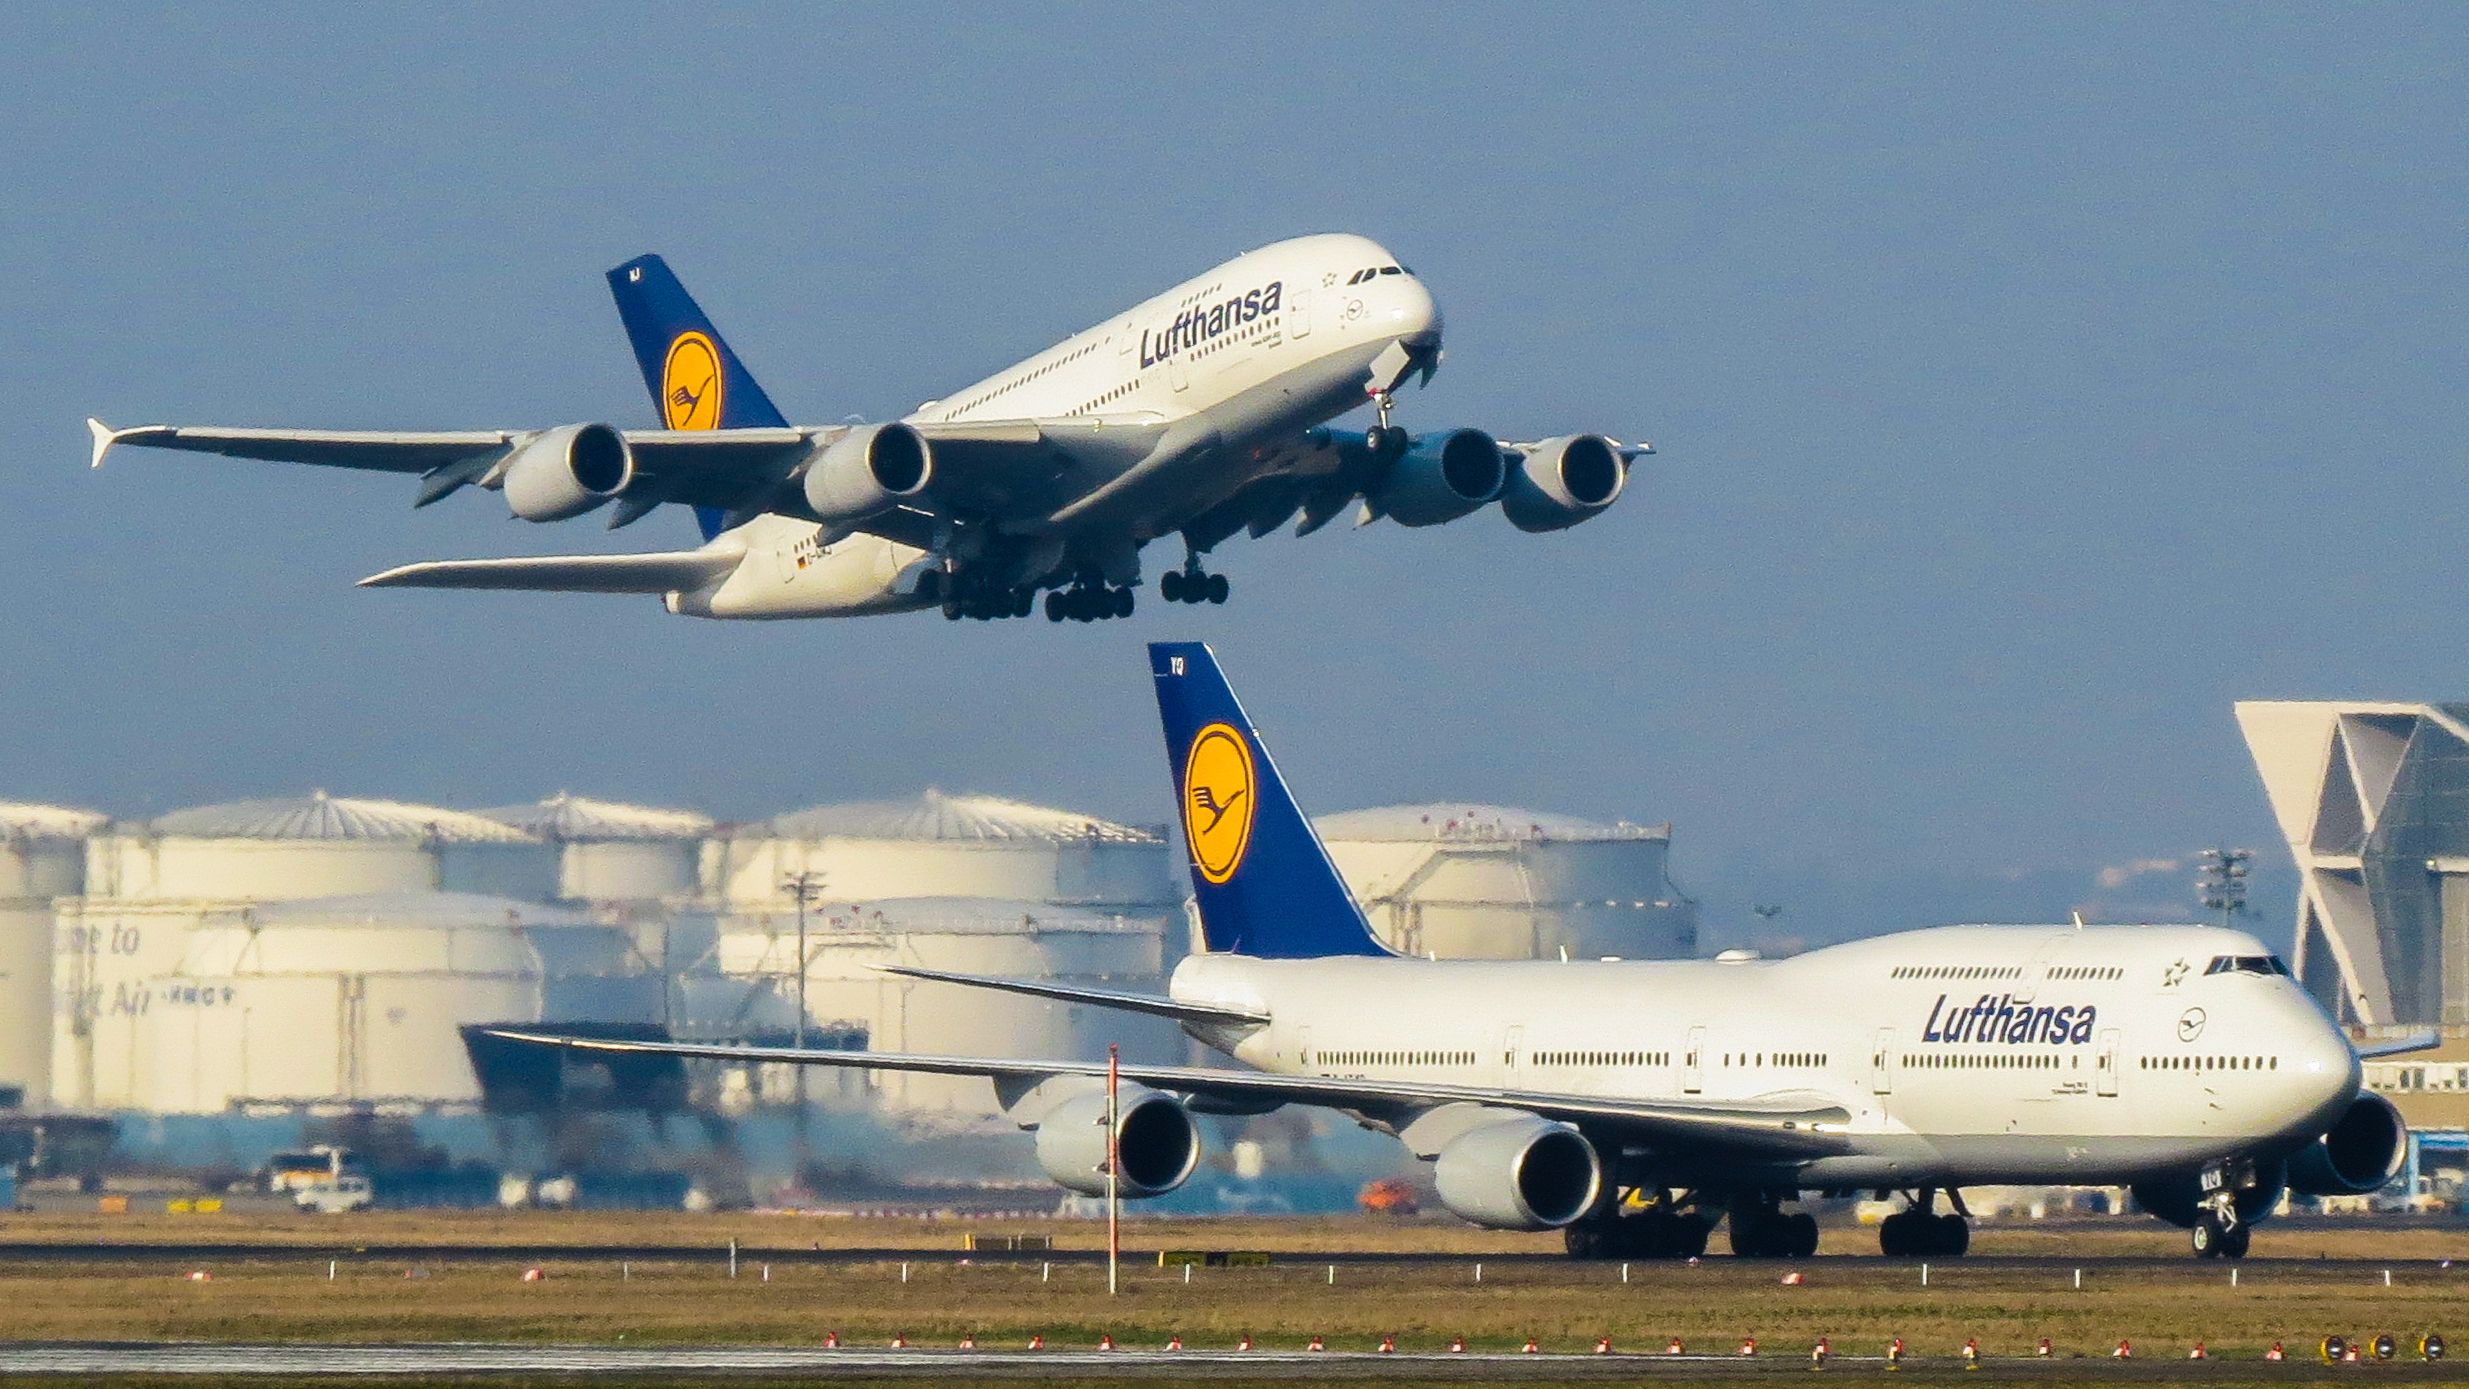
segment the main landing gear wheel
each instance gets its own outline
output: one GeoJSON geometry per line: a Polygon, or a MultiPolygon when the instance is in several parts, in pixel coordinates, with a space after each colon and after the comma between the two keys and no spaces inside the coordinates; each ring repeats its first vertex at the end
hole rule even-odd
{"type": "Polygon", "coordinates": [[[1968,1221],[1962,1216],[1950,1213],[1939,1216],[1917,1208],[1886,1217],[1879,1225],[1880,1252],[1888,1258],[1925,1257],[1961,1257],[1968,1251],[1969,1237],[1968,1221]]]}
{"type": "Polygon", "coordinates": [[[1695,1214],[1682,1214],[1667,1208],[1656,1208],[1633,1216],[1606,1211],[1564,1228],[1565,1249],[1572,1258],[1596,1260],[1623,1259],[1681,1259],[1698,1257],[1704,1254],[1711,1226],[1695,1214]]]}
{"type": "Polygon", "coordinates": [[[1209,574],[1192,567],[1180,571],[1169,570],[1160,577],[1160,595],[1168,602],[1224,604],[1230,593],[1230,581],[1222,574],[1209,574]]]}
{"type": "Polygon", "coordinates": [[[1815,1255],[1820,1231],[1814,1216],[1806,1212],[1786,1214],[1771,1205],[1743,1205],[1734,1207],[1730,1215],[1730,1236],[1733,1253],[1740,1257],[1783,1258],[1805,1258],[1815,1255]]]}
{"type": "Polygon", "coordinates": [[[1080,584],[1068,589],[1055,590],[1048,593],[1044,603],[1046,615],[1050,621],[1058,623],[1067,620],[1086,622],[1131,616],[1136,607],[1136,591],[1129,587],[1080,584]]]}

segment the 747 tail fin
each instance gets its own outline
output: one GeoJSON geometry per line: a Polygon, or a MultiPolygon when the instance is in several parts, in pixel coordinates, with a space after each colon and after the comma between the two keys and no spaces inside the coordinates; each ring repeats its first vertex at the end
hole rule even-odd
{"type": "MultiPolygon", "coordinates": [[[[787,427],[788,422],[748,372],[661,256],[643,255],[607,271],[607,279],[660,422],[669,430],[787,427]]],[[[725,516],[715,508],[697,508],[697,517],[707,541],[719,532],[725,516]]]]}
{"type": "Polygon", "coordinates": [[[1152,643],[1149,649],[1204,938],[1209,951],[1273,959],[1387,955],[1284,782],[1205,643],[1152,643]]]}

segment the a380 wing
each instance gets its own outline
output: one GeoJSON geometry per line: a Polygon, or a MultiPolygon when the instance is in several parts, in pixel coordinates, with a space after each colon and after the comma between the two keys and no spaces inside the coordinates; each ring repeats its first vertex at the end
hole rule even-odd
{"type": "MultiPolygon", "coordinates": [[[[897,511],[855,526],[908,544],[927,539],[937,519],[953,518],[1034,524],[1108,481],[1153,450],[1163,429],[1154,420],[1088,418],[910,423],[934,451],[934,479],[925,495],[897,511]]],[[[495,486],[502,463],[542,430],[354,431],[151,425],[117,429],[90,418],[93,465],[99,467],[110,449],[127,446],[423,476],[416,504],[426,505],[465,485],[495,486]]],[[[635,476],[617,500],[634,514],[663,502],[718,508],[735,514],[807,515],[798,482],[804,468],[850,426],[621,431],[635,460],[635,476]]]]}
{"type": "MultiPolygon", "coordinates": [[[[1121,1078],[1160,1090],[1249,1101],[1267,1100],[1352,1110],[1397,1112],[1468,1103],[1521,1110],[1664,1144],[1706,1146],[1776,1157],[1812,1157],[1844,1150],[1848,1112],[1829,1103],[1718,1104],[1652,1101],[1347,1077],[1293,1076],[1225,1068],[1126,1064],[1120,1067],[1121,1078]]],[[[1055,1076],[1104,1077],[1106,1063],[939,1056],[896,1053],[577,1038],[515,1029],[490,1029],[494,1037],[587,1053],[671,1056],[759,1064],[796,1064],[985,1077],[996,1080],[1032,1081],[1055,1076]]]]}

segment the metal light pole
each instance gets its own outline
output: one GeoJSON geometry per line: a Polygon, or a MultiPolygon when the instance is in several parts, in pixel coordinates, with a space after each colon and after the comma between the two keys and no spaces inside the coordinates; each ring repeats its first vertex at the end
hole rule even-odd
{"type": "Polygon", "coordinates": [[[2201,849],[2198,882],[2199,899],[2206,908],[2221,913],[2223,927],[2229,926],[2235,917],[2250,914],[2247,905],[2247,881],[2252,851],[2222,847],[2201,849]]]}
{"type": "MultiPolygon", "coordinates": [[[[822,890],[824,874],[806,869],[784,877],[781,887],[795,896],[797,910],[796,1001],[793,1046],[802,1052],[807,1046],[809,952],[808,947],[808,911],[822,890]]],[[[809,1154],[809,1123],[807,1082],[807,1066],[794,1065],[794,1129],[799,1179],[802,1183],[809,1154]]]]}
{"type": "Polygon", "coordinates": [[[1106,1127],[1106,1173],[1108,1244],[1108,1290],[1111,1297],[1119,1292],[1118,1274],[1120,1249],[1119,1223],[1119,1044],[1110,1043],[1107,1082],[1106,1127]]]}

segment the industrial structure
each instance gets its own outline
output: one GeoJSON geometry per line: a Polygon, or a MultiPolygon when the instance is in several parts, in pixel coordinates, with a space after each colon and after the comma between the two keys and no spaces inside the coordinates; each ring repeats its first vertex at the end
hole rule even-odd
{"type": "Polygon", "coordinates": [[[2294,969],[2310,990],[2342,1019],[2368,1028],[2469,1024],[2469,706],[2365,701],[2254,701],[2237,704],[2238,720],[2299,873],[2294,969]]]}
{"type": "MultiPolygon", "coordinates": [[[[1165,831],[1012,800],[929,790],[908,799],[830,804],[747,823],[569,794],[476,812],[323,793],[198,807],[139,822],[44,806],[0,804],[9,853],[0,883],[0,1104],[101,1113],[435,1112],[468,1109],[481,1100],[461,1034],[476,1023],[583,1024],[699,1036],[981,1055],[1100,1055],[1113,1043],[1134,1059],[1179,1059],[1190,1046],[1169,1023],[1023,996],[996,997],[880,973],[890,963],[1154,992],[1190,947],[1180,838],[1165,831]]],[[[1450,805],[1361,811],[1323,821],[1331,852],[1386,939],[1403,952],[1485,958],[1689,955],[1695,950],[1695,906],[1665,878],[1670,828],[1598,823],[1501,807],[1450,805]]],[[[835,1081],[812,1097],[868,1106],[907,1123],[971,1126],[994,1111],[984,1082],[926,1076],[835,1081]]],[[[727,1111],[791,1101],[790,1072],[696,1075],[697,1097],[727,1111]]]]}
{"type": "Polygon", "coordinates": [[[51,1087],[56,899],[82,894],[85,878],[86,839],[108,822],[101,814],[46,805],[0,802],[0,834],[8,850],[0,862],[0,1097],[13,1092],[13,1106],[40,1107],[48,1101],[51,1087]]]}
{"type": "Polygon", "coordinates": [[[1563,815],[1489,805],[1443,804],[1381,807],[1329,815],[1315,822],[1331,856],[1383,943],[1402,954],[1471,959],[1571,958],[1686,959],[1697,950],[1697,904],[1674,887],[1667,876],[1671,826],[1599,823],[1563,815]]]}

